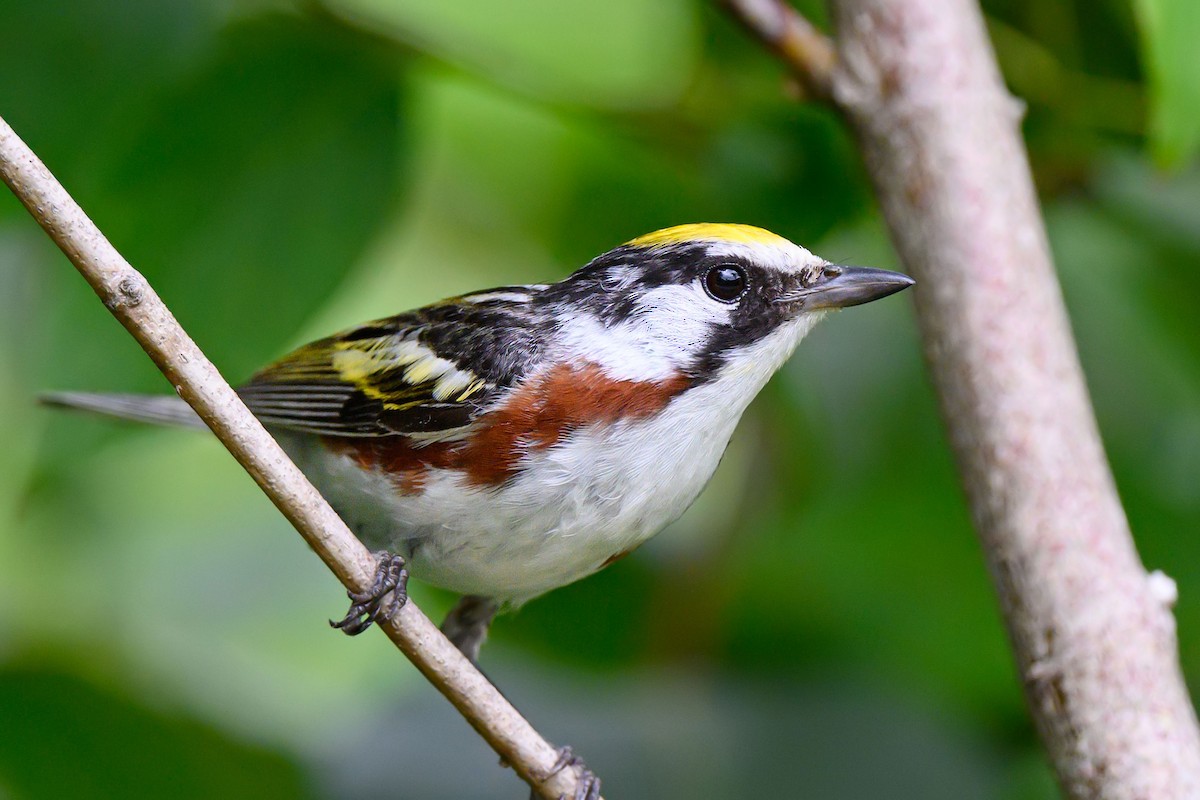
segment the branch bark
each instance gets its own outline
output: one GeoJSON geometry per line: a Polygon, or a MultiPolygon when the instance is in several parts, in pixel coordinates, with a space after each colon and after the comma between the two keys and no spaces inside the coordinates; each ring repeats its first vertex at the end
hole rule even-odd
{"type": "MultiPolygon", "coordinates": [[[[24,142],[0,118],[0,177],[90,284],[107,307],[142,346],[181,396],[188,402],[348,590],[361,591],[369,587],[376,565],[373,557],[290,460],[189,337],[140,273],[126,262],[24,142]]],[[[551,773],[558,754],[410,600],[390,622],[378,626],[509,765],[543,797],[574,796],[579,774],[573,768],[551,773]]]]}
{"type": "MultiPolygon", "coordinates": [[[[926,356],[968,499],[997,590],[1029,708],[1067,796],[1119,800],[1200,797],[1200,731],[1179,667],[1173,614],[1174,582],[1160,573],[1147,574],[1136,552],[1101,443],[1053,266],[1019,127],[1023,108],[1004,88],[978,6],[970,0],[832,0],[838,35],[828,96],[855,134],[901,261],[918,280],[915,297],[926,356]]],[[[774,52],[781,53],[772,31],[750,27],[774,52]]],[[[807,68],[802,60],[783,56],[792,70],[807,68]]]]}

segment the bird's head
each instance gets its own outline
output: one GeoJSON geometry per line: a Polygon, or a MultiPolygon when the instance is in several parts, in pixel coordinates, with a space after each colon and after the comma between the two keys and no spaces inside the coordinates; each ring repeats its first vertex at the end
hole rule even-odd
{"type": "Polygon", "coordinates": [[[736,224],[691,224],[669,228],[639,237],[602,255],[547,291],[547,297],[558,306],[564,332],[578,357],[595,357],[621,378],[658,379],[681,372],[699,385],[725,376],[747,378],[746,385],[755,391],[784,362],[811,327],[831,310],[861,304],[893,294],[915,283],[911,278],[896,272],[832,264],[783,238],[761,228],[736,224]]]}

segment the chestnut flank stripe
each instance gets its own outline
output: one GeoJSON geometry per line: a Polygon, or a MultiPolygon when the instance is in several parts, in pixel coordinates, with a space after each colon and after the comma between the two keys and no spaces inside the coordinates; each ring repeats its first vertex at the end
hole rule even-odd
{"type": "Polygon", "coordinates": [[[690,385],[690,380],[680,373],[663,382],[616,380],[608,377],[598,365],[590,364],[577,368],[558,364],[520,385],[503,404],[477,417],[472,434],[464,440],[417,445],[403,435],[366,439],[323,436],[323,441],[336,450],[351,454],[362,467],[387,472],[401,493],[412,494],[422,492],[429,469],[451,469],[463,472],[469,484],[480,486],[499,486],[518,473],[520,460],[526,452],[550,448],[574,430],[649,417],[664,408],[672,399],[690,385]]]}

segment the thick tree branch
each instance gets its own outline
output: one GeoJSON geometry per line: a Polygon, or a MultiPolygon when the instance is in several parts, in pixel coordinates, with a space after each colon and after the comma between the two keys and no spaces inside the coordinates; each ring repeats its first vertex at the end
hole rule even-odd
{"type": "Polygon", "coordinates": [[[1030,709],[1065,792],[1075,798],[1182,800],[1200,796],[1200,732],[1179,668],[1173,615],[1174,584],[1162,573],[1147,574],[1141,565],[1105,458],[1053,266],[1019,129],[1022,107],[1005,91],[979,10],[971,0],[833,0],[838,36],[830,97],[854,130],[901,260],[918,281],[915,297],[925,351],[975,521],[998,592],[1030,709]]]}
{"type": "MultiPolygon", "coordinates": [[[[126,262],[8,124],[0,118],[0,176],[91,285],[108,308],[144,348],[180,395],[188,402],[337,577],[350,590],[361,591],[370,585],[376,562],[251,413],[174,318],[144,278],[126,262]]],[[[574,768],[549,775],[558,754],[410,600],[391,622],[379,627],[519,775],[545,797],[573,796],[578,781],[574,768]]]]}

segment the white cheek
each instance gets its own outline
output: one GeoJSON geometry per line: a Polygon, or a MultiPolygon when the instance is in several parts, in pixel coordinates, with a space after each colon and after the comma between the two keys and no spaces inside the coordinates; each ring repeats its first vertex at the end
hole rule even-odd
{"type": "Polygon", "coordinates": [[[593,363],[601,366],[608,377],[618,380],[645,381],[657,381],[672,378],[676,371],[675,362],[649,351],[644,330],[627,322],[609,327],[591,313],[580,313],[560,317],[560,351],[551,358],[569,363],[593,363]]]}
{"type": "Polygon", "coordinates": [[[728,323],[736,306],[719,302],[708,295],[696,280],[684,285],[666,285],[645,293],[629,323],[641,328],[647,340],[664,354],[672,354],[678,357],[695,354],[707,339],[715,326],[728,323]]]}
{"type": "Polygon", "coordinates": [[[628,319],[607,327],[594,314],[582,313],[560,317],[560,334],[564,360],[593,362],[602,366],[609,377],[619,380],[658,381],[673,377],[686,366],[707,338],[713,326],[729,321],[733,307],[714,300],[706,294],[697,281],[683,286],[673,285],[659,287],[646,293],[628,319]]]}

